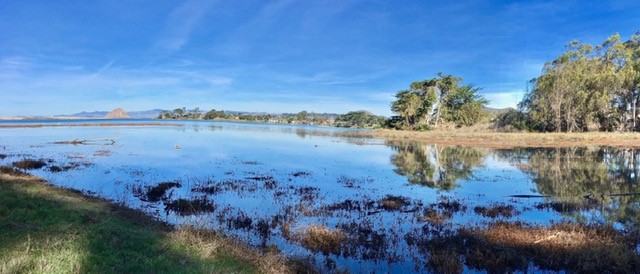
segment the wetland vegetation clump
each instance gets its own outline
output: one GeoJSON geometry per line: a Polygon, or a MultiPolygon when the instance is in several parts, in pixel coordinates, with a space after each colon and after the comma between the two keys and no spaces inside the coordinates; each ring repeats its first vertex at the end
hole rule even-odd
{"type": "Polygon", "coordinates": [[[428,268],[436,272],[449,273],[459,272],[463,264],[474,270],[487,271],[491,273],[541,271],[556,271],[600,273],[633,273],[640,265],[640,256],[636,251],[636,247],[640,243],[638,235],[634,232],[621,232],[608,225],[600,224],[587,225],[567,222],[559,223],[548,226],[538,226],[516,222],[495,222],[485,226],[468,226],[453,230],[448,228],[432,226],[425,226],[422,230],[417,229],[405,235],[407,245],[416,247],[419,252],[425,255],[428,268]]]}
{"type": "Polygon", "coordinates": [[[467,264],[475,268],[501,272],[527,269],[530,261],[542,269],[553,270],[566,270],[572,272],[606,272],[619,273],[636,271],[640,266],[640,257],[635,250],[638,243],[638,236],[632,233],[624,234],[607,225],[595,225],[591,226],[572,223],[563,223],[555,224],[549,227],[524,225],[519,223],[497,222],[486,228],[465,228],[460,231],[460,235],[466,241],[467,264]]]}
{"type": "Polygon", "coordinates": [[[17,168],[24,170],[39,169],[44,167],[48,164],[45,160],[41,159],[24,159],[13,163],[12,165],[17,168]]]}
{"type": "Polygon", "coordinates": [[[93,153],[94,156],[111,156],[112,152],[109,150],[98,150],[93,153]]]}
{"type": "Polygon", "coordinates": [[[332,229],[322,226],[313,224],[303,230],[298,232],[293,236],[306,248],[315,252],[321,252],[324,254],[340,254],[343,243],[346,243],[347,238],[346,234],[340,229],[332,229]]]}
{"type": "Polygon", "coordinates": [[[337,180],[337,182],[344,185],[345,187],[350,188],[361,188],[361,185],[374,182],[376,180],[373,178],[369,177],[353,178],[342,175],[337,180]]]}
{"type": "Polygon", "coordinates": [[[419,217],[419,220],[427,222],[436,223],[443,223],[448,220],[452,217],[451,213],[446,211],[440,212],[437,210],[428,208],[423,211],[423,215],[419,217]]]}
{"type": "Polygon", "coordinates": [[[165,203],[165,211],[172,211],[182,216],[195,215],[202,213],[209,213],[214,212],[216,208],[214,204],[204,196],[203,197],[192,199],[191,200],[182,198],[165,203]]]}
{"type": "Polygon", "coordinates": [[[91,163],[72,162],[66,165],[51,165],[47,168],[49,171],[54,173],[66,171],[73,169],[77,169],[81,167],[87,167],[91,165],[91,163]]]}
{"type": "Polygon", "coordinates": [[[269,175],[257,175],[255,176],[246,178],[246,179],[255,181],[259,182],[263,182],[265,187],[270,190],[275,189],[278,185],[277,181],[275,181],[274,177],[269,175]]]}
{"type": "Polygon", "coordinates": [[[510,218],[521,213],[512,205],[497,204],[486,207],[484,206],[477,206],[473,208],[475,213],[484,217],[495,218],[499,217],[510,218]]]}
{"type": "Polygon", "coordinates": [[[144,190],[140,187],[134,189],[134,195],[144,201],[153,202],[157,202],[161,200],[166,200],[170,198],[167,195],[168,190],[175,187],[181,187],[182,185],[178,182],[172,181],[167,182],[162,182],[155,186],[146,186],[144,190]]]}
{"type": "Polygon", "coordinates": [[[548,202],[542,203],[535,204],[535,208],[539,210],[550,209],[556,212],[560,213],[564,213],[571,214],[590,210],[598,206],[598,204],[592,200],[579,201],[567,200],[559,200],[555,201],[548,202]]]}
{"type": "Polygon", "coordinates": [[[298,171],[291,174],[294,177],[307,177],[311,175],[311,173],[310,172],[302,171],[298,171]]]}
{"type": "Polygon", "coordinates": [[[14,167],[10,166],[0,166],[0,174],[4,174],[16,176],[24,176],[28,174],[14,167]]]}
{"type": "Polygon", "coordinates": [[[381,208],[385,210],[392,211],[398,211],[411,204],[409,198],[400,196],[388,195],[387,196],[379,201],[380,205],[381,208]]]}

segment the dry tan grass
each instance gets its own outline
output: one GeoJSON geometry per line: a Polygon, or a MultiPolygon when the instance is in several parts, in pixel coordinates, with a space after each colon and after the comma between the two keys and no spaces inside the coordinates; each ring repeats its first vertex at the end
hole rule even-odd
{"type": "Polygon", "coordinates": [[[274,251],[258,252],[250,248],[245,244],[237,240],[225,237],[222,237],[215,232],[207,230],[195,228],[192,226],[184,226],[169,232],[169,238],[177,244],[185,244],[190,248],[198,251],[198,255],[204,259],[211,258],[216,258],[222,256],[228,256],[249,262],[261,273],[296,273],[297,271],[290,263],[286,257],[279,253],[274,251]]]}
{"type": "Polygon", "coordinates": [[[527,226],[515,223],[506,223],[502,222],[493,224],[486,228],[468,228],[461,231],[462,237],[467,248],[463,249],[467,255],[466,263],[479,268],[502,272],[509,269],[517,269],[527,265],[530,260],[544,269],[555,270],[565,270],[581,272],[601,272],[605,270],[614,273],[627,271],[640,268],[640,257],[635,251],[636,235],[625,235],[608,226],[589,226],[571,223],[562,223],[553,225],[549,227],[527,226]]]}
{"type": "Polygon", "coordinates": [[[313,251],[318,251],[326,254],[331,253],[339,255],[342,245],[346,242],[347,238],[346,234],[340,229],[330,229],[324,226],[316,225],[312,224],[307,228],[296,233],[293,237],[305,247],[313,251]]]}
{"type": "Polygon", "coordinates": [[[372,131],[359,133],[360,137],[379,138],[391,141],[411,141],[447,145],[459,145],[494,148],[533,147],[555,147],[578,146],[605,146],[628,147],[640,147],[640,133],[586,132],[588,133],[539,133],[523,132],[513,133],[495,132],[487,129],[474,131],[466,129],[436,130],[424,132],[409,131],[382,129],[372,131]]]}
{"type": "Polygon", "coordinates": [[[613,248],[617,247],[625,241],[616,231],[598,230],[575,224],[560,224],[549,227],[529,227],[508,223],[498,223],[485,230],[479,229],[474,231],[475,234],[494,244],[505,245],[517,247],[533,247],[537,249],[544,249],[556,251],[572,251],[595,246],[607,246],[613,248]]]}

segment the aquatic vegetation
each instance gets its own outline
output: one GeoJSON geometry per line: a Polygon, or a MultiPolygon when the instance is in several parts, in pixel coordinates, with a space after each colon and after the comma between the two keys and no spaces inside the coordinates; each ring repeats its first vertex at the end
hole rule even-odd
{"type": "Polygon", "coordinates": [[[337,179],[337,182],[344,185],[345,187],[350,188],[361,188],[361,186],[365,184],[374,182],[376,180],[373,178],[369,177],[353,178],[342,175],[337,179]]]}
{"type": "Polygon", "coordinates": [[[112,152],[109,150],[98,150],[93,153],[94,156],[101,156],[106,157],[111,156],[112,152]]]}
{"type": "Polygon", "coordinates": [[[168,198],[167,193],[169,189],[183,186],[178,182],[163,182],[153,186],[145,186],[143,190],[142,187],[139,187],[134,190],[134,195],[144,201],[153,202],[157,202],[161,200],[167,200],[168,198]]]}
{"type": "Polygon", "coordinates": [[[22,159],[24,160],[17,161],[12,164],[14,167],[25,170],[35,169],[39,169],[44,167],[48,164],[47,163],[44,159],[22,159]]]}
{"type": "Polygon", "coordinates": [[[343,231],[338,229],[330,229],[324,226],[314,225],[310,225],[305,229],[295,234],[295,237],[304,247],[313,251],[321,252],[324,254],[340,254],[342,246],[348,238],[343,231]]]}
{"type": "Polygon", "coordinates": [[[498,205],[482,206],[477,206],[473,208],[475,213],[484,217],[495,218],[499,217],[510,218],[514,216],[519,214],[520,212],[516,210],[516,208],[512,205],[496,204],[498,205]]]}
{"type": "Polygon", "coordinates": [[[385,210],[394,211],[400,210],[411,204],[409,198],[400,196],[388,195],[387,196],[379,201],[380,205],[380,209],[381,208],[385,210]]]}
{"type": "Polygon", "coordinates": [[[267,175],[256,175],[258,176],[249,177],[245,179],[250,180],[258,181],[264,183],[264,186],[269,189],[273,189],[277,187],[278,183],[274,180],[273,176],[267,175]]]}
{"type": "Polygon", "coordinates": [[[83,167],[87,167],[91,166],[91,163],[85,162],[71,162],[65,165],[51,165],[46,169],[54,173],[67,171],[73,169],[78,169],[83,167]]]}
{"type": "Polygon", "coordinates": [[[0,174],[4,174],[16,176],[23,176],[28,174],[14,167],[10,166],[0,166],[0,174]]]}
{"type": "Polygon", "coordinates": [[[571,214],[578,213],[582,211],[586,211],[601,206],[601,205],[594,201],[589,199],[584,199],[583,201],[569,200],[556,200],[548,202],[541,203],[537,203],[535,206],[536,209],[542,210],[546,209],[550,209],[556,212],[563,213],[571,214]]]}
{"type": "Polygon", "coordinates": [[[291,174],[294,177],[306,177],[311,176],[311,173],[304,171],[298,171],[291,174]]]}
{"type": "Polygon", "coordinates": [[[209,213],[214,212],[216,208],[214,204],[209,200],[205,197],[199,197],[201,198],[187,199],[182,198],[168,202],[165,202],[165,211],[172,211],[178,214],[183,216],[190,215],[195,215],[203,213],[209,213]]]}

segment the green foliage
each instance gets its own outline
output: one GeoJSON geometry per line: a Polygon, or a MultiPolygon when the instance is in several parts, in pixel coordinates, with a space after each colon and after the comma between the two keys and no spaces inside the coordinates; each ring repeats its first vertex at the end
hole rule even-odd
{"type": "Polygon", "coordinates": [[[471,126],[481,121],[487,115],[483,107],[489,102],[487,100],[477,93],[481,89],[472,85],[466,85],[457,88],[448,96],[444,99],[444,108],[447,112],[445,118],[446,120],[454,123],[459,126],[471,126]]]}
{"type": "Polygon", "coordinates": [[[224,111],[218,111],[214,109],[212,109],[204,115],[203,119],[207,120],[220,119],[227,119],[229,116],[224,113],[224,111]]]}
{"type": "Polygon", "coordinates": [[[494,128],[503,131],[521,131],[530,130],[529,125],[531,124],[528,120],[528,116],[520,111],[514,109],[510,109],[503,113],[497,115],[493,122],[494,128]]]}
{"type": "Polygon", "coordinates": [[[307,111],[302,111],[298,113],[296,117],[298,119],[296,120],[303,121],[308,120],[308,117],[309,115],[307,111]]]}
{"type": "Polygon", "coordinates": [[[183,108],[179,108],[175,109],[172,111],[162,111],[157,118],[160,119],[201,119],[202,115],[200,109],[198,108],[193,109],[188,111],[184,106],[183,108]]]}
{"type": "Polygon", "coordinates": [[[390,121],[390,127],[400,129],[426,130],[432,127],[436,127],[443,122],[452,122],[459,126],[469,126],[477,123],[486,116],[484,108],[488,101],[477,93],[480,89],[471,85],[460,86],[461,78],[450,75],[439,73],[438,77],[427,80],[414,82],[410,85],[410,89],[399,91],[396,95],[396,100],[392,103],[391,108],[398,116],[390,121]]]}
{"type": "MultiPolygon", "coordinates": [[[[527,127],[534,131],[589,131],[599,130],[610,131],[636,131],[640,129],[638,118],[638,107],[640,103],[640,38],[639,33],[622,43],[619,35],[613,35],[600,45],[595,46],[572,41],[561,56],[545,64],[542,75],[531,81],[532,87],[520,104],[521,111],[526,117],[527,127]]],[[[497,127],[504,126],[514,127],[513,123],[505,125],[505,120],[498,120],[497,127]]]]}
{"type": "Polygon", "coordinates": [[[353,111],[343,115],[338,116],[335,121],[335,126],[342,127],[372,128],[378,128],[383,126],[386,121],[386,118],[381,116],[377,116],[367,111],[360,110],[358,111],[353,111]]]}

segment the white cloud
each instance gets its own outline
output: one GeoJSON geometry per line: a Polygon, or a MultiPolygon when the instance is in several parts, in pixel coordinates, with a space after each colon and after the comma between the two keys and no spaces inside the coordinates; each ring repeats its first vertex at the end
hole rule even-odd
{"type": "Polygon", "coordinates": [[[505,108],[509,107],[516,108],[518,103],[522,100],[524,93],[525,92],[520,90],[518,91],[505,92],[491,93],[483,94],[485,98],[490,101],[488,106],[494,108],[505,108]]]}

